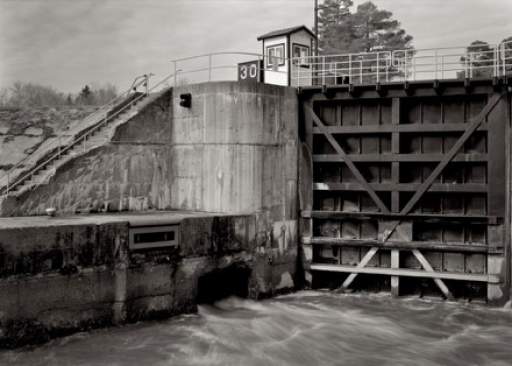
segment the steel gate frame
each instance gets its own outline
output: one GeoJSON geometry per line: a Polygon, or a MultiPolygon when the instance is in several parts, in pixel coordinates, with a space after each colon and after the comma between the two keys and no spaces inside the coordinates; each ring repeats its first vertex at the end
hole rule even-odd
{"type": "MultiPolygon", "coordinates": [[[[482,282],[489,284],[497,284],[501,282],[500,276],[494,273],[481,274],[455,273],[440,271],[435,271],[418,247],[408,247],[402,243],[387,242],[391,236],[404,218],[409,218],[412,210],[447,166],[455,158],[459,151],[480,126],[486,121],[488,116],[507,93],[501,90],[495,90],[495,93],[488,95],[487,103],[479,113],[469,121],[465,130],[448,152],[443,154],[442,158],[426,180],[422,182],[413,195],[398,213],[391,212],[389,208],[384,204],[372,186],[364,177],[353,161],[340,145],[326,125],[316,113],[313,108],[314,100],[307,104],[303,101],[306,145],[313,152],[313,128],[315,127],[335,151],[336,160],[345,164],[354,176],[361,187],[361,191],[369,195],[380,211],[374,215],[396,219],[385,233],[383,238],[379,240],[379,246],[371,246],[356,266],[322,264],[312,263],[309,266],[310,271],[323,271],[349,273],[341,287],[346,290],[353,282],[359,273],[391,275],[391,293],[398,296],[400,276],[411,277],[432,278],[443,295],[448,299],[453,299],[453,295],[442,279],[482,282]],[[366,267],[380,248],[391,249],[391,268],[383,267],[366,267]],[[399,268],[399,256],[400,250],[411,251],[424,270],[418,270],[399,268]]],[[[307,222],[304,227],[303,245],[320,244],[342,245],[350,246],[350,240],[340,239],[338,243],[328,240],[329,243],[322,243],[322,238],[312,238],[312,217],[322,217],[322,213],[303,209],[302,216],[307,222]]],[[[487,214],[487,221],[492,224],[497,218],[487,214]]],[[[339,212],[339,216],[351,217],[351,213],[345,213],[339,212]]],[[[394,145],[392,153],[399,153],[399,147],[394,145]]],[[[332,215],[326,214],[330,219],[337,214],[332,211],[332,215]]],[[[310,187],[313,188],[313,175],[311,175],[310,187]]],[[[395,211],[397,206],[393,200],[392,204],[395,211]]],[[[324,95],[327,88],[323,87],[324,95]]],[[[369,213],[357,213],[361,214],[373,214],[369,213]]]]}

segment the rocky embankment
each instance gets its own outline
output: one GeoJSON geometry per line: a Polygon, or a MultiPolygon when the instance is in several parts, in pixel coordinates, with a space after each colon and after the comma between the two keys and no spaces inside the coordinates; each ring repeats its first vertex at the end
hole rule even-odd
{"type": "Polygon", "coordinates": [[[34,151],[48,138],[57,136],[66,131],[72,121],[81,120],[97,108],[93,106],[70,106],[53,108],[49,107],[29,108],[0,108],[0,176],[7,172],[8,170],[34,151]]]}

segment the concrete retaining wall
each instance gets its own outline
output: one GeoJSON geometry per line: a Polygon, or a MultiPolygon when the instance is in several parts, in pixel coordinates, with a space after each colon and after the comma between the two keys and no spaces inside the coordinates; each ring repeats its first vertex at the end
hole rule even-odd
{"type": "Polygon", "coordinates": [[[298,118],[297,113],[297,98],[293,89],[262,84],[219,82],[179,87],[175,90],[169,90],[130,121],[120,127],[110,143],[94,150],[60,167],[48,183],[3,203],[2,216],[42,215],[47,207],[55,207],[60,214],[83,212],[121,211],[127,210],[174,209],[237,213],[270,210],[273,215],[289,218],[295,217],[296,210],[298,118]],[[179,95],[183,93],[192,93],[192,108],[179,107],[179,95]]]}
{"type": "Polygon", "coordinates": [[[248,295],[255,299],[294,289],[300,282],[301,271],[297,270],[297,149],[298,133],[297,98],[294,89],[261,84],[221,82],[178,87],[169,90],[128,122],[119,127],[110,143],[95,149],[59,167],[48,183],[1,203],[3,216],[41,215],[47,207],[56,207],[58,218],[0,218],[0,342],[4,347],[43,341],[55,336],[89,328],[175,314],[195,310],[198,279],[204,274],[234,265],[250,269],[248,295]],[[127,237],[131,219],[122,219],[124,211],[140,212],[151,211],[164,225],[166,213],[157,211],[170,209],[218,212],[217,217],[206,213],[180,219],[180,250],[140,253],[128,251],[127,237]],[[178,106],[181,93],[192,93],[191,109],[178,106]],[[66,214],[112,212],[108,217],[91,215],[68,219],[66,214]]]}
{"type": "Polygon", "coordinates": [[[195,311],[199,278],[207,273],[234,265],[246,268],[249,273],[247,292],[250,298],[261,298],[294,288],[296,250],[290,250],[280,255],[272,246],[269,228],[264,217],[257,215],[220,216],[204,214],[177,214],[162,213],[153,215],[163,223],[167,219],[174,224],[180,222],[180,248],[145,251],[130,251],[128,244],[129,227],[137,217],[121,217],[87,216],[75,219],[57,219],[35,222],[30,218],[0,219],[0,324],[0,348],[43,342],[53,337],[98,327],[147,319],[165,317],[175,314],[195,311]]]}

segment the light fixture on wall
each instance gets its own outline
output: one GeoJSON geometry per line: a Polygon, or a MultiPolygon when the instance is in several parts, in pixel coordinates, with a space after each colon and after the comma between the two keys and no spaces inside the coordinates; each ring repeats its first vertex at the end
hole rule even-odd
{"type": "Polygon", "coordinates": [[[185,94],[180,94],[180,106],[187,108],[190,108],[191,106],[191,99],[192,97],[190,93],[183,93],[185,94]]]}

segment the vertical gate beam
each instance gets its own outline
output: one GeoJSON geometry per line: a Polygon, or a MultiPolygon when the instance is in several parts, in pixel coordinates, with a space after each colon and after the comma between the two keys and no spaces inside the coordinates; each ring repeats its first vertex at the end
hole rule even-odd
{"type": "MultiPolygon", "coordinates": [[[[365,267],[377,252],[378,251],[378,247],[371,247],[355,268],[361,268],[365,267]]],[[[342,289],[347,289],[353,281],[357,276],[357,273],[351,273],[345,280],[342,285],[342,289]]]]}
{"type": "MultiPolygon", "coordinates": [[[[391,276],[391,294],[394,296],[398,297],[399,295],[399,276],[391,276]]],[[[391,268],[396,269],[400,268],[399,267],[399,250],[397,249],[392,249],[391,252],[391,268]]]]}
{"type": "MultiPolygon", "coordinates": [[[[487,152],[489,156],[487,166],[487,207],[486,214],[490,216],[505,217],[506,203],[506,148],[505,144],[507,139],[505,137],[506,130],[507,102],[497,104],[493,113],[489,117],[487,122],[488,126],[487,138],[488,144],[487,152]]],[[[491,247],[498,247],[503,245],[504,237],[504,225],[500,224],[488,227],[488,245],[491,247]]]]}
{"type": "Polygon", "coordinates": [[[328,141],[335,150],[338,155],[342,158],[352,173],[360,184],[361,184],[380,210],[385,213],[390,213],[389,209],[386,206],[370,185],[363,176],[353,162],[348,156],[343,149],[339,144],[334,138],[320,119],[314,112],[311,107],[308,107],[311,116],[321,132],[324,134],[328,141]]]}
{"type": "MultiPolygon", "coordinates": [[[[313,162],[312,158],[313,144],[313,122],[310,112],[309,114],[304,106],[303,112],[305,141],[301,147],[299,170],[299,205],[301,210],[312,210],[314,197],[313,192],[313,162]]],[[[300,235],[304,239],[302,247],[303,253],[302,259],[305,272],[304,277],[306,287],[312,287],[312,276],[310,268],[313,258],[313,248],[310,242],[313,235],[313,218],[301,218],[299,222],[300,224],[300,235]]],[[[306,101],[303,102],[305,106],[306,101]]]]}
{"type": "MultiPolygon", "coordinates": [[[[457,141],[447,154],[443,158],[426,180],[421,184],[419,188],[400,212],[403,215],[407,215],[419,200],[430,187],[435,180],[448,164],[455,156],[469,138],[485,120],[489,114],[504,95],[504,93],[494,94],[479,114],[471,121],[463,134],[457,141]]],[[[389,238],[400,222],[397,222],[384,239],[384,243],[389,238]]]]}
{"type": "MultiPolygon", "coordinates": [[[[391,123],[396,126],[400,124],[400,98],[392,98],[392,118],[391,123]]],[[[396,154],[400,154],[400,142],[399,137],[400,135],[398,131],[392,132],[391,141],[391,153],[395,155],[396,154]]],[[[399,190],[395,190],[391,192],[391,211],[397,213],[400,211],[399,200],[399,190]]],[[[399,178],[399,161],[395,161],[391,163],[391,176],[393,184],[398,184],[400,179],[399,178]]]]}
{"type": "MultiPolygon", "coordinates": [[[[412,251],[417,260],[419,261],[422,266],[427,272],[431,272],[431,273],[435,272],[434,270],[428,261],[418,249],[413,249],[412,251]]],[[[453,300],[454,298],[447,286],[445,285],[444,281],[438,278],[433,278],[434,281],[445,297],[449,300],[453,300]]]]}

